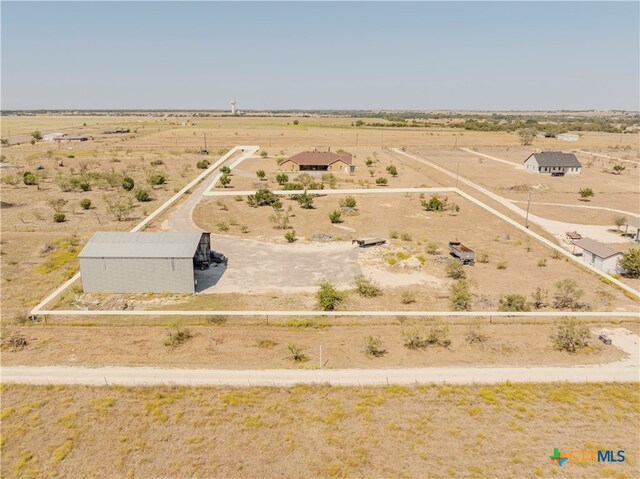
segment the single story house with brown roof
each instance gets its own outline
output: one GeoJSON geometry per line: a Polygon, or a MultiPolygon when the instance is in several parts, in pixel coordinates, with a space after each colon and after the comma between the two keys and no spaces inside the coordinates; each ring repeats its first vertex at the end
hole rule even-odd
{"type": "Polygon", "coordinates": [[[583,263],[590,265],[606,273],[613,273],[618,272],[618,261],[622,256],[622,251],[614,249],[605,244],[601,243],[590,238],[583,237],[582,239],[574,241],[573,244],[582,249],[582,255],[581,259],[583,263]]]}
{"type": "Polygon", "coordinates": [[[339,171],[348,172],[352,171],[352,154],[345,152],[334,153],[329,151],[325,152],[317,151],[309,151],[296,154],[285,160],[280,166],[281,169],[287,171],[339,171]]]}

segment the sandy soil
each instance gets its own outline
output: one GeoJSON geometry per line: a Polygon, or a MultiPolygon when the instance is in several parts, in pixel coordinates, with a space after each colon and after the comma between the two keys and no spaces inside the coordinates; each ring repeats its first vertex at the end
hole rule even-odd
{"type": "MultiPolygon", "coordinates": [[[[593,347],[588,353],[570,354],[553,350],[549,337],[554,328],[553,324],[485,324],[481,330],[487,338],[486,343],[470,345],[465,339],[468,328],[461,324],[452,324],[450,328],[451,348],[430,347],[425,350],[412,351],[403,346],[402,332],[411,328],[412,321],[406,320],[404,324],[367,326],[360,325],[330,326],[330,321],[316,321],[316,327],[271,326],[248,324],[234,326],[235,321],[231,320],[220,326],[189,326],[195,337],[176,349],[162,345],[171,327],[114,327],[35,326],[10,329],[11,333],[25,335],[29,340],[29,347],[25,350],[14,352],[3,350],[3,365],[27,365],[34,366],[51,364],[96,366],[125,365],[152,365],[170,367],[198,367],[214,369],[260,369],[299,367],[289,359],[288,344],[295,343],[302,347],[310,360],[301,367],[317,367],[319,360],[319,346],[323,348],[322,355],[325,368],[390,368],[470,365],[553,366],[608,363],[622,358],[627,355],[615,347],[605,347],[593,336],[591,342],[593,347]],[[371,359],[364,354],[365,336],[380,336],[388,353],[380,358],[371,359]],[[259,339],[269,339],[276,343],[271,347],[258,347],[259,339]]],[[[299,324],[294,319],[289,324],[299,324]]]]}

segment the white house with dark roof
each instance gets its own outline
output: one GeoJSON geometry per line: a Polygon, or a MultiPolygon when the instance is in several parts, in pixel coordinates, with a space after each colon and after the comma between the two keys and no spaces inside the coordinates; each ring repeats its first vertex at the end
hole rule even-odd
{"type": "Polygon", "coordinates": [[[575,175],[580,175],[582,166],[576,156],[572,153],[565,153],[558,151],[545,151],[538,153],[532,153],[524,162],[524,167],[529,172],[540,174],[546,174],[554,176],[575,175]]]}
{"type": "Polygon", "coordinates": [[[573,242],[574,245],[582,249],[582,254],[581,259],[583,263],[590,265],[606,273],[614,273],[618,272],[618,261],[622,256],[622,251],[612,248],[607,245],[586,237],[573,242]]]}

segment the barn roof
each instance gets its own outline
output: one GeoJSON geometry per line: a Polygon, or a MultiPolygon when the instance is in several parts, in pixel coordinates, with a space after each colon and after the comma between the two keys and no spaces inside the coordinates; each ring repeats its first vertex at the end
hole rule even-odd
{"type": "Polygon", "coordinates": [[[594,240],[586,237],[579,240],[574,241],[573,244],[594,255],[603,259],[623,253],[619,250],[617,250],[610,247],[609,246],[594,240]]]}
{"type": "Polygon", "coordinates": [[[79,254],[78,258],[192,258],[196,251],[202,235],[198,230],[191,232],[96,232],[79,254]]]}
{"type": "Polygon", "coordinates": [[[534,157],[540,166],[547,167],[580,167],[582,166],[574,153],[565,153],[558,151],[545,151],[540,153],[534,153],[527,158],[527,160],[532,157],[534,157]]]}
{"type": "Polygon", "coordinates": [[[330,152],[308,151],[296,154],[287,159],[299,165],[325,165],[327,166],[337,161],[341,160],[350,166],[352,163],[352,154],[345,152],[338,153],[330,152]]]}

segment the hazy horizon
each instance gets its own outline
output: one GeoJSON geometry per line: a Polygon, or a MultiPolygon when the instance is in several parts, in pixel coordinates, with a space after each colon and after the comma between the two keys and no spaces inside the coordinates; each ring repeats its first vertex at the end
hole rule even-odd
{"type": "Polygon", "coordinates": [[[640,4],[636,2],[501,2],[403,3],[273,2],[207,3],[141,2],[97,3],[69,2],[2,2],[2,110],[114,110],[227,111],[230,99],[236,99],[239,111],[354,111],[383,110],[495,112],[640,110],[640,4]]]}

